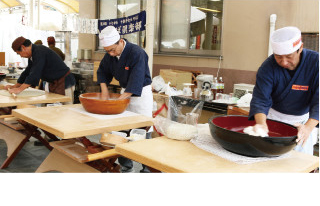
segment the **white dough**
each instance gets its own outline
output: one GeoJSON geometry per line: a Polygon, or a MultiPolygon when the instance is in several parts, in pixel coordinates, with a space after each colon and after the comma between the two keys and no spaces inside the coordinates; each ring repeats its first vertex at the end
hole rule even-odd
{"type": "MultiPolygon", "coordinates": [[[[15,95],[18,97],[31,97],[40,96],[45,94],[45,91],[41,90],[31,89],[25,89],[25,90],[18,94],[15,95]]],[[[0,95],[5,96],[10,96],[8,97],[13,96],[8,92],[10,91],[4,90],[0,90],[0,95]]]]}
{"type": "Polygon", "coordinates": [[[197,136],[198,132],[196,127],[192,125],[179,123],[172,123],[166,128],[165,135],[169,138],[179,140],[189,140],[197,136]]]}
{"type": "Polygon", "coordinates": [[[243,132],[250,135],[255,136],[268,137],[268,133],[266,133],[263,129],[259,128],[258,128],[256,132],[253,130],[253,126],[249,126],[249,127],[244,128],[243,132]]]}

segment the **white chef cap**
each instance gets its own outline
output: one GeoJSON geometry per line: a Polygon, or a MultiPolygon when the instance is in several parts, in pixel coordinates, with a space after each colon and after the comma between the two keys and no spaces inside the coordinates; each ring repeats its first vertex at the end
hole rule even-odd
{"type": "Polygon", "coordinates": [[[120,40],[120,36],[118,32],[114,26],[108,26],[104,28],[99,35],[100,43],[101,46],[106,47],[107,47],[114,44],[118,41],[120,40]]]}
{"type": "Polygon", "coordinates": [[[301,32],[298,28],[294,27],[285,27],[280,29],[279,29],[274,32],[271,37],[271,44],[273,51],[274,54],[281,55],[285,55],[290,54],[298,50],[300,47],[302,43],[301,38],[301,32]]]}

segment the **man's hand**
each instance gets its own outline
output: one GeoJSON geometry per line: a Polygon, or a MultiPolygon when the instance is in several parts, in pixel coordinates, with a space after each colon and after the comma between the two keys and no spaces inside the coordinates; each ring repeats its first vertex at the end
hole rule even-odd
{"type": "Polygon", "coordinates": [[[108,93],[101,93],[101,98],[100,96],[101,100],[108,100],[110,98],[108,93]]]}
{"type": "Polygon", "coordinates": [[[14,85],[6,85],[4,88],[7,90],[14,88],[14,85]]]}
{"type": "Polygon", "coordinates": [[[121,94],[121,96],[117,99],[124,99],[128,98],[132,96],[132,93],[123,92],[125,93],[121,94]]]}
{"type": "Polygon", "coordinates": [[[13,94],[17,94],[21,93],[24,89],[23,89],[20,87],[16,88],[12,88],[10,89],[11,88],[8,89],[9,93],[13,94]]]}
{"type": "Polygon", "coordinates": [[[304,124],[297,123],[297,124],[293,125],[297,127],[298,131],[296,142],[299,144],[302,144],[303,147],[309,137],[314,127],[311,127],[307,125],[302,125],[304,124]]]}
{"type": "Polygon", "coordinates": [[[257,124],[253,126],[253,131],[258,135],[264,137],[268,136],[268,131],[269,133],[268,126],[265,124],[266,125],[262,124],[257,124]]]}

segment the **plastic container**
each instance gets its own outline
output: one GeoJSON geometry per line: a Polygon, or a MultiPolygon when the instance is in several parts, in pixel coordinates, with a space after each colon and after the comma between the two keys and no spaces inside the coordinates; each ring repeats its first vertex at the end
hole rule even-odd
{"type": "Polygon", "coordinates": [[[224,93],[224,82],[222,78],[223,77],[219,77],[219,82],[218,80],[219,87],[217,92],[220,93],[224,93]]]}
{"type": "Polygon", "coordinates": [[[216,95],[218,92],[217,93],[218,89],[218,85],[219,87],[217,77],[215,77],[213,82],[212,85],[211,89],[213,97],[213,101],[214,100],[216,99],[216,95]]]}
{"type": "Polygon", "coordinates": [[[141,140],[146,139],[146,130],[142,129],[132,129],[130,132],[130,137],[128,138],[132,141],[137,141],[141,140]]]}

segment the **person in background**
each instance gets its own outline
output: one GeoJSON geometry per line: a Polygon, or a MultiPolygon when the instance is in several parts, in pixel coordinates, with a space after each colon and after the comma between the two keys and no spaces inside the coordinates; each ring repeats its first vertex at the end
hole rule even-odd
{"type": "Polygon", "coordinates": [[[42,41],[40,40],[38,40],[34,42],[34,44],[39,45],[43,45],[42,41]]]}
{"type": "Polygon", "coordinates": [[[51,36],[47,38],[47,40],[49,48],[56,52],[61,58],[64,62],[65,59],[65,55],[59,48],[55,47],[55,38],[52,36],[51,36]]]}
{"type": "Polygon", "coordinates": [[[256,84],[253,93],[253,97],[251,101],[250,108],[249,119],[255,119],[256,123],[254,127],[254,131],[261,129],[268,133],[268,127],[266,123],[267,118],[290,124],[296,126],[298,130],[297,139],[298,144],[294,149],[298,151],[313,155],[313,146],[316,142],[316,127],[319,122],[319,53],[303,48],[303,44],[301,38],[301,31],[295,27],[285,27],[275,31],[271,37],[271,45],[274,53],[266,59],[260,67],[257,73],[256,80],[256,84]]]}
{"type": "MultiPolygon", "coordinates": [[[[130,98],[130,103],[127,108],[127,110],[150,117],[152,117],[153,98],[151,84],[152,82],[148,65],[148,56],[144,50],[138,46],[129,42],[128,40],[121,38],[115,27],[109,26],[103,29],[99,35],[100,42],[106,52],[107,52],[100,63],[97,73],[98,81],[101,87],[101,97],[107,99],[109,98],[108,86],[114,77],[119,83],[122,88],[121,95],[118,99],[130,98]]],[[[131,160],[121,157],[118,160],[121,166],[121,172],[131,172],[133,169],[133,164],[131,160]]],[[[149,172],[147,168],[143,164],[143,169],[139,172],[149,172]]],[[[151,129],[147,134],[147,138],[151,138],[151,129]]]]}
{"type": "Polygon", "coordinates": [[[75,80],[74,76],[70,72],[70,70],[67,66],[57,54],[52,50],[42,45],[38,45],[32,44],[30,40],[25,38],[21,36],[15,39],[12,44],[12,49],[19,55],[24,58],[28,58],[28,64],[25,70],[21,74],[15,85],[7,85],[6,88],[11,93],[17,94],[21,92],[32,85],[34,87],[39,85],[40,79],[47,82],[46,87],[46,91],[59,94],[68,96],[73,100],[73,94],[74,90],[75,80]]]}

